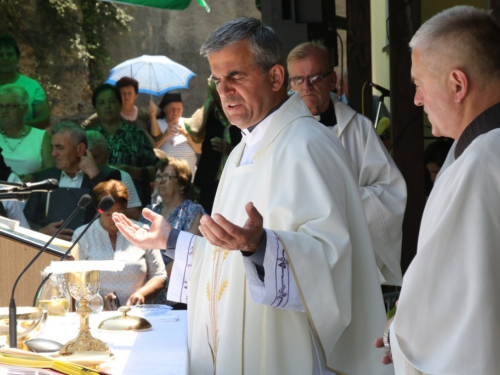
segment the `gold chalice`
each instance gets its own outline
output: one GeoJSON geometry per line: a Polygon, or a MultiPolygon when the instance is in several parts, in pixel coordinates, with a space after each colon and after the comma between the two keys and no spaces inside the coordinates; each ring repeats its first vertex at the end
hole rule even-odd
{"type": "Polygon", "coordinates": [[[80,317],[80,331],[76,339],[70,341],[60,349],[60,354],[72,354],[76,352],[84,352],[88,351],[97,352],[110,352],[109,347],[102,341],[93,337],[90,332],[89,323],[89,315],[92,314],[92,310],[88,305],[90,300],[95,297],[99,290],[99,271],[95,271],[75,272],[65,273],[65,279],[68,290],[72,297],[79,301],[80,307],[75,311],[80,317]]]}

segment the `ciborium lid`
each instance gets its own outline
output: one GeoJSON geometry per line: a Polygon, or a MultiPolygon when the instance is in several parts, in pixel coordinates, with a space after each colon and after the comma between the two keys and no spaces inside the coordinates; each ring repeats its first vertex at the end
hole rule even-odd
{"type": "Polygon", "coordinates": [[[128,316],[127,313],[131,310],[130,307],[122,306],[117,310],[122,313],[122,315],[114,316],[104,320],[99,324],[98,329],[105,331],[135,331],[139,332],[144,331],[148,331],[152,329],[152,325],[145,319],[141,317],[133,316],[128,316]]]}

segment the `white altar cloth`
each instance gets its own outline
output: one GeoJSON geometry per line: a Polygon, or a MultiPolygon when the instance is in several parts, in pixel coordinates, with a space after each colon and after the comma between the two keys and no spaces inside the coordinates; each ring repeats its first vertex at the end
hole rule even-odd
{"type": "MultiPolygon", "coordinates": [[[[101,369],[113,375],[130,375],[143,374],[154,375],[158,374],[165,375],[185,375],[189,374],[188,363],[187,334],[187,311],[171,311],[165,315],[145,318],[153,325],[152,331],[140,332],[125,331],[121,332],[103,332],[96,329],[102,320],[121,313],[117,312],[104,312],[90,316],[91,335],[107,343],[116,358],[102,365],[101,369]],[[178,321],[172,321],[172,316],[178,316],[178,321]]],[[[70,313],[65,317],[48,317],[46,325],[40,337],[57,341],[63,344],[72,339],[76,338],[79,327],[79,317],[74,313],[70,313]]],[[[41,375],[47,373],[41,370],[0,365],[0,375],[41,375]]]]}

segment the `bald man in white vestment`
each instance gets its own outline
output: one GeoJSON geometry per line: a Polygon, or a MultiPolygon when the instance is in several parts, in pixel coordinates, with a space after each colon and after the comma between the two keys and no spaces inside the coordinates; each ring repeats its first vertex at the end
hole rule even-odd
{"type": "MultiPolygon", "coordinates": [[[[500,25],[489,12],[466,6],[458,6],[439,13],[422,25],[410,42],[412,53],[411,75],[416,87],[415,104],[423,107],[429,118],[434,136],[446,136],[457,140],[448,166],[437,179],[426,205],[420,230],[417,253],[405,275],[396,315],[385,340],[386,353],[392,352],[396,375],[409,374],[500,375],[500,297],[500,273],[498,269],[500,257],[500,25]]],[[[376,345],[383,346],[381,340],[377,340],[376,345]]]]}
{"type": "Polygon", "coordinates": [[[130,241],[144,248],[163,248],[175,260],[169,287],[168,299],[188,302],[188,329],[190,374],[302,375],[317,374],[393,374],[393,369],[380,363],[377,350],[372,344],[385,317],[377,271],[364,211],[350,164],[338,139],[323,126],[317,123],[298,94],[288,98],[286,93],[283,47],[275,31],[255,19],[243,18],[225,24],[211,34],[200,50],[208,58],[225,113],[232,124],[243,130],[243,140],[231,153],[221,178],[214,205],[213,217],[206,215],[202,218],[200,228],[204,238],[173,230],[162,217],[145,210],[144,215],[153,222],[150,229],[136,227],[122,215],[114,215],[117,226],[130,241]]]}

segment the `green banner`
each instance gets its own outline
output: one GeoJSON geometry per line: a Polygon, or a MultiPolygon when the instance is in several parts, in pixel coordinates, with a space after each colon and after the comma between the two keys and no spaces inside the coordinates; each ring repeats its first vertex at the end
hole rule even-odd
{"type": "MultiPolygon", "coordinates": [[[[144,6],[163,9],[180,10],[184,10],[189,5],[191,0],[117,0],[119,1],[113,0],[104,0],[106,1],[134,5],[144,6]]],[[[203,0],[197,0],[199,5],[205,8],[209,13],[210,9],[207,3],[203,0]]]]}

